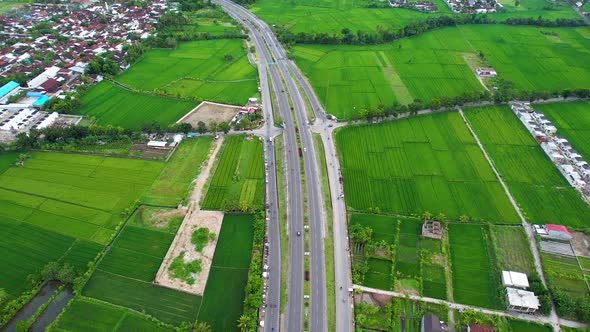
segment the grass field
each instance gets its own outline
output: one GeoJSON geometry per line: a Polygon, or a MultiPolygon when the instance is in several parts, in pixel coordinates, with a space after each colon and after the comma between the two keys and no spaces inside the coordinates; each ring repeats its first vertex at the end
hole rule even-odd
{"type": "Polygon", "coordinates": [[[507,106],[491,106],[481,108],[467,109],[465,114],[510,190],[529,222],[540,224],[555,222],[577,228],[584,227],[590,217],[590,210],[578,193],[562,176],[537,143],[507,106]]]}
{"type": "Polygon", "coordinates": [[[160,287],[150,283],[129,278],[97,270],[93,275],[83,291],[83,295],[91,297],[118,305],[130,308],[153,316],[164,322],[176,325],[178,325],[184,321],[192,321],[196,320],[199,307],[201,303],[201,297],[191,295],[164,287],[160,287]]]}
{"type": "Polygon", "coordinates": [[[184,101],[138,93],[126,90],[108,81],[104,81],[91,88],[81,99],[81,107],[77,112],[83,115],[96,118],[97,124],[119,126],[135,130],[139,130],[143,123],[152,122],[154,121],[165,127],[171,125],[196,106],[196,102],[184,101]]]}
{"type": "Polygon", "coordinates": [[[560,103],[542,104],[534,105],[535,109],[543,113],[558,129],[557,134],[565,137],[579,153],[583,156],[585,160],[590,160],[590,102],[571,102],[567,103],[560,103]]]}
{"type": "Polygon", "coordinates": [[[554,330],[550,326],[534,324],[529,322],[518,320],[510,320],[509,323],[510,328],[512,332],[550,332],[554,330]]]}
{"type": "Polygon", "coordinates": [[[11,152],[6,152],[2,151],[4,152],[0,152],[0,175],[14,165],[19,155],[19,153],[10,151],[11,152]]]}
{"type": "Polygon", "coordinates": [[[243,311],[243,302],[245,295],[245,290],[252,251],[253,229],[253,215],[243,215],[225,214],[212,264],[199,313],[198,320],[208,322],[211,326],[213,331],[238,331],[237,322],[243,311]]]}
{"type": "Polygon", "coordinates": [[[168,329],[161,327],[138,314],[125,309],[104,303],[100,303],[82,298],[74,300],[73,304],[65,311],[58,324],[58,329],[66,331],[86,331],[90,332],[113,331],[169,331],[168,329]]]}
{"type": "Polygon", "coordinates": [[[520,272],[530,275],[536,273],[533,258],[528,240],[524,231],[520,226],[513,227],[501,226],[496,226],[491,229],[496,242],[496,250],[497,258],[503,270],[508,270],[520,272]]]}
{"type": "Polygon", "coordinates": [[[443,213],[452,220],[456,220],[462,215],[466,215],[473,220],[484,220],[496,223],[518,223],[517,216],[485,158],[458,114],[453,112],[449,112],[366,126],[355,126],[343,129],[336,133],[336,140],[341,162],[347,205],[351,210],[366,211],[377,208],[382,212],[393,213],[406,216],[419,215],[426,211],[436,214],[443,213]]]}
{"type": "Polygon", "coordinates": [[[309,79],[327,112],[341,118],[348,118],[363,108],[375,108],[381,104],[390,104],[395,101],[406,104],[417,98],[425,102],[445,96],[454,97],[468,91],[484,91],[465,58],[478,57],[480,50],[485,55],[483,62],[495,68],[500,78],[513,82],[515,88],[521,90],[540,90],[555,91],[567,88],[590,88],[590,64],[578,61],[589,53],[590,45],[587,29],[519,27],[500,25],[470,25],[434,30],[415,37],[399,40],[394,43],[372,46],[346,46],[300,45],[293,47],[292,52],[297,63],[309,79]]]}
{"type": "Polygon", "coordinates": [[[456,302],[488,308],[495,309],[502,309],[499,298],[497,272],[494,267],[493,257],[489,256],[492,250],[488,245],[489,235],[485,227],[481,225],[457,224],[450,224],[449,228],[450,256],[452,264],[453,290],[453,295],[456,302]]]}
{"type": "MultiPolygon", "coordinates": [[[[400,28],[411,22],[424,20],[440,14],[427,14],[400,8],[361,8],[373,4],[383,4],[379,2],[370,0],[358,1],[334,0],[281,0],[277,1],[269,0],[259,0],[250,9],[269,24],[275,24],[283,26],[295,33],[300,32],[339,34],[343,28],[348,28],[354,32],[361,30],[367,32],[374,32],[378,26],[400,28]]],[[[565,3],[554,3],[551,10],[542,9],[547,6],[547,2],[542,0],[529,0],[521,1],[519,7],[515,7],[513,1],[505,0],[501,1],[508,13],[486,15],[501,22],[508,17],[539,17],[554,19],[559,17],[568,18],[578,18],[575,12],[565,3]]],[[[446,14],[451,12],[443,1],[433,0],[440,12],[446,14]]]]}
{"type": "Polygon", "coordinates": [[[187,195],[192,180],[194,180],[199,173],[201,164],[207,157],[212,141],[212,137],[199,137],[191,139],[186,139],[180,144],[167,164],[148,190],[141,199],[143,203],[152,205],[176,207],[179,203],[187,195]]]}
{"type": "Polygon", "coordinates": [[[128,220],[127,225],[132,226],[151,229],[166,232],[174,235],[184,219],[184,215],[181,210],[169,208],[166,208],[141,205],[128,220]]]}
{"type": "Polygon", "coordinates": [[[258,138],[240,135],[238,136],[227,136],[220,152],[219,162],[215,170],[205,197],[203,203],[203,209],[222,210],[239,210],[243,207],[247,207],[258,208],[262,206],[264,194],[264,179],[262,151],[262,144],[258,138]]]}
{"type": "Polygon", "coordinates": [[[556,287],[560,288],[575,298],[586,296],[590,293],[584,280],[584,276],[582,271],[579,267],[575,258],[571,257],[546,253],[542,253],[541,257],[544,273],[549,287],[556,287]]]}
{"type": "Polygon", "coordinates": [[[242,105],[257,92],[257,71],[248,61],[243,40],[231,39],[216,39],[179,43],[175,49],[153,49],[146,54],[134,65],[116,78],[117,81],[140,91],[158,91],[174,96],[179,96],[226,103],[242,105]],[[158,70],[158,75],[153,75],[154,70],[158,70]]]}
{"type": "Polygon", "coordinates": [[[23,167],[12,167],[0,175],[0,216],[22,221],[70,236],[87,239],[104,244],[109,240],[120,219],[118,215],[131,205],[146,189],[153,181],[161,169],[162,163],[145,161],[70,154],[33,152],[23,167]]]}

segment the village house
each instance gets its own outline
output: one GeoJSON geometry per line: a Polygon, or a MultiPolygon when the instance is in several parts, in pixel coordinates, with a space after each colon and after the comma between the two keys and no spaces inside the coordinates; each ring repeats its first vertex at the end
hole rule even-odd
{"type": "Polygon", "coordinates": [[[427,220],[423,223],[422,230],[422,236],[423,236],[427,238],[437,239],[441,240],[443,233],[443,228],[440,222],[438,221],[433,221],[427,220]]]}
{"type": "Polygon", "coordinates": [[[507,287],[505,291],[505,296],[507,305],[507,309],[510,310],[526,313],[533,313],[540,308],[540,303],[538,297],[532,292],[510,287],[507,287]]]}
{"type": "Polygon", "coordinates": [[[565,226],[561,225],[551,224],[546,224],[544,227],[547,233],[547,237],[554,239],[569,241],[572,239],[572,235],[565,226]]]}
{"type": "Polygon", "coordinates": [[[478,76],[485,77],[496,77],[497,75],[497,73],[493,68],[489,67],[480,67],[476,69],[476,73],[478,76]]]}

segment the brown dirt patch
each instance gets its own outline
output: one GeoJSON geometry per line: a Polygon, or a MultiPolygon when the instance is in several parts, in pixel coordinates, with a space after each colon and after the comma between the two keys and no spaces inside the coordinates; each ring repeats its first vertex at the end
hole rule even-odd
{"type": "Polygon", "coordinates": [[[418,296],[420,295],[418,291],[415,289],[411,288],[407,288],[403,287],[402,283],[396,280],[395,291],[400,293],[407,294],[411,295],[418,296]]]}
{"type": "Polygon", "coordinates": [[[391,255],[388,254],[384,249],[380,248],[375,251],[374,255],[380,257],[387,259],[391,259],[391,255]]]}
{"type": "Polygon", "coordinates": [[[445,266],[444,256],[437,254],[435,254],[431,256],[431,262],[437,264],[442,265],[440,266],[445,266]]]}
{"type": "Polygon", "coordinates": [[[203,102],[190,112],[178,121],[178,123],[188,123],[195,127],[197,127],[198,122],[201,121],[208,125],[212,120],[218,123],[225,122],[229,122],[237,113],[240,107],[231,105],[221,104],[207,102],[203,102]]]}
{"type": "Polygon", "coordinates": [[[393,298],[393,296],[389,295],[373,293],[371,295],[373,299],[373,301],[379,305],[381,308],[389,303],[390,303],[393,298]]]}
{"type": "Polygon", "coordinates": [[[572,232],[572,238],[571,243],[576,255],[590,257],[590,236],[585,235],[584,233],[578,232],[572,232]]]}

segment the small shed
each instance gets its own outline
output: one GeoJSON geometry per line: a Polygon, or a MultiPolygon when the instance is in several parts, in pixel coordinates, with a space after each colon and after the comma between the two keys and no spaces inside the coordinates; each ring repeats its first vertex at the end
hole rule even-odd
{"type": "Polygon", "coordinates": [[[518,272],[510,271],[502,271],[502,282],[504,287],[513,287],[525,289],[529,287],[529,284],[528,279],[526,274],[518,272]]]}
{"type": "Polygon", "coordinates": [[[147,143],[147,145],[149,148],[160,149],[166,149],[167,142],[165,141],[156,141],[152,140],[147,143]]]}
{"type": "Polygon", "coordinates": [[[544,229],[548,232],[548,237],[554,239],[570,241],[572,238],[572,234],[568,231],[566,227],[562,225],[550,224],[546,224],[544,229]]]}
{"type": "Polygon", "coordinates": [[[423,225],[422,228],[422,235],[427,238],[437,239],[441,239],[443,234],[443,228],[440,222],[438,221],[432,221],[426,220],[423,225]]]}

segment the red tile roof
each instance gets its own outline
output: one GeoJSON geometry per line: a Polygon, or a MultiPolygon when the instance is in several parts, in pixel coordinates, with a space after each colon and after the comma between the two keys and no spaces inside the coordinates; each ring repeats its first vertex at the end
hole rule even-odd
{"type": "Polygon", "coordinates": [[[562,232],[570,236],[571,236],[571,234],[567,229],[566,227],[562,225],[550,224],[546,224],[545,227],[547,231],[553,231],[562,232]]]}
{"type": "Polygon", "coordinates": [[[495,332],[496,330],[492,327],[475,324],[470,324],[469,327],[469,331],[472,332],[495,332]]]}

